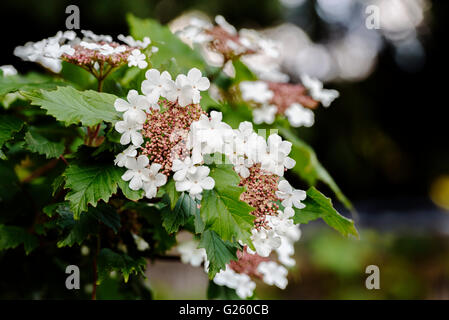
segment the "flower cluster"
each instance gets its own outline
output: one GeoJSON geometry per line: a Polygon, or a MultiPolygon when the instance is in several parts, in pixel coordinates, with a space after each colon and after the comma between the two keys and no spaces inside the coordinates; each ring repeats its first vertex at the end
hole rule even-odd
{"type": "MultiPolygon", "coordinates": [[[[119,35],[118,39],[124,43],[114,42],[111,36],[107,35],[97,35],[90,31],[86,30],[81,30],[83,37],[80,39],[74,31],[59,31],[55,36],[41,40],[37,42],[29,42],[22,46],[15,48],[14,54],[24,60],[38,63],[56,73],[60,72],[62,68],[62,60],[75,64],[95,73],[102,65],[106,63],[112,67],[117,67],[127,63],[129,67],[134,66],[144,70],[148,65],[145,54],[140,52],[149,46],[151,42],[149,38],[145,37],[142,41],[134,39],[130,36],[119,35]]],[[[157,47],[152,47],[151,52],[157,51],[157,47]]]]}
{"type": "Polygon", "coordinates": [[[299,127],[304,126],[309,127],[313,125],[314,121],[314,113],[311,111],[316,108],[320,102],[323,106],[328,107],[334,99],[338,97],[339,93],[335,90],[323,89],[323,84],[318,80],[305,75],[302,78],[303,84],[294,84],[279,82],[261,81],[244,81],[239,84],[242,99],[254,105],[253,114],[253,119],[254,123],[259,124],[263,123],[272,124],[277,114],[286,116],[290,124],[294,127],[299,127]]]}
{"type": "MultiPolygon", "coordinates": [[[[164,185],[172,176],[177,192],[186,192],[194,199],[201,199],[203,190],[212,190],[217,182],[209,176],[210,170],[206,157],[211,154],[224,154],[240,178],[240,185],[246,188],[239,198],[254,208],[251,214],[255,216],[251,239],[254,251],[250,249],[248,243],[242,243],[244,250],[238,252],[239,260],[229,264],[225,270],[217,274],[214,282],[236,289],[239,295],[246,297],[250,296],[255,287],[252,278],[258,278],[282,288],[287,285],[285,267],[268,258],[273,251],[277,251],[279,263],[288,266],[292,266],[293,243],[299,239],[299,226],[294,224],[291,218],[294,214],[293,206],[300,209],[305,206],[300,202],[305,199],[305,191],[293,189],[287,181],[283,179],[284,172],[295,165],[295,161],[288,156],[293,145],[276,134],[272,134],[266,139],[255,132],[250,122],[242,122],[237,129],[233,129],[223,121],[221,112],[213,111],[208,116],[200,107],[200,92],[209,88],[209,80],[203,76],[198,69],[193,68],[185,75],[179,74],[174,81],[169,73],[151,69],[146,72],[146,78],[141,85],[142,95],[132,89],[128,94],[127,101],[119,98],[115,102],[116,111],[123,112],[123,120],[116,123],[115,128],[121,135],[121,144],[129,146],[115,158],[115,164],[128,169],[122,177],[132,190],[144,190],[147,198],[156,197],[158,187],[164,185]]],[[[208,263],[204,250],[197,249],[197,244],[186,244],[179,248],[184,262],[198,265],[204,262],[207,271],[208,263]]]]}

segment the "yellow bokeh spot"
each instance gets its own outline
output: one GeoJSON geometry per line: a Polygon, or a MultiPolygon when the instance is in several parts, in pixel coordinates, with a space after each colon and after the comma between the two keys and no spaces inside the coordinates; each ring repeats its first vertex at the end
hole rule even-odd
{"type": "Polygon", "coordinates": [[[449,175],[444,175],[446,176],[441,176],[434,180],[431,186],[430,193],[430,197],[433,202],[438,206],[444,209],[449,211],[449,175]]]}

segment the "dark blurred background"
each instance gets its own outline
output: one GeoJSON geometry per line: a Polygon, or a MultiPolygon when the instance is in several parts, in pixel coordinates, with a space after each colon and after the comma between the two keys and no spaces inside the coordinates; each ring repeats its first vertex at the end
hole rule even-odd
{"type": "MultiPolygon", "coordinates": [[[[447,249],[449,229],[449,156],[447,104],[447,84],[448,58],[445,46],[448,36],[448,1],[414,1],[421,10],[424,18],[414,26],[413,35],[419,42],[419,47],[398,46],[391,36],[380,33],[376,41],[380,44],[370,70],[365,75],[352,79],[330,76],[325,86],[338,89],[341,95],[328,109],[321,108],[316,114],[316,123],[311,129],[301,129],[302,137],[314,147],[320,160],[358,210],[358,224],[361,229],[362,241],[355,243],[313,226],[303,228],[304,238],[298,245],[298,261],[301,280],[283,295],[288,298],[364,297],[385,298],[449,298],[449,279],[448,275],[449,253],[447,249]],[[365,263],[386,264],[387,276],[400,282],[380,294],[368,293],[361,284],[365,263]]],[[[316,43],[335,42],[352,28],[353,16],[346,16],[346,20],[329,16],[329,8],[343,6],[352,1],[262,0],[231,1],[227,0],[160,0],[72,1],[50,0],[43,1],[3,0],[0,3],[2,39],[0,65],[12,64],[22,73],[39,68],[12,55],[14,48],[28,41],[36,41],[65,29],[65,7],[70,4],[78,4],[81,14],[81,28],[100,34],[127,34],[126,13],[131,12],[140,17],[152,17],[165,24],[189,10],[199,10],[212,17],[220,14],[237,27],[264,28],[278,26],[287,22],[300,27],[316,43]]],[[[387,14],[393,22],[402,17],[393,10],[387,14]]],[[[365,1],[353,0],[360,5],[365,1]]],[[[160,297],[174,297],[169,294],[160,297]]]]}

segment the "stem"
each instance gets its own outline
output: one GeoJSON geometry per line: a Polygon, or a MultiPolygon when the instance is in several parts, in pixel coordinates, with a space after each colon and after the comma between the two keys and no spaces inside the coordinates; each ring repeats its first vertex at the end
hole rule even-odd
{"type": "Polygon", "coordinates": [[[93,275],[94,273],[93,286],[92,296],[91,298],[92,300],[96,300],[97,283],[98,277],[97,259],[100,251],[101,245],[100,235],[97,235],[96,248],[96,252],[93,259],[93,275]]]}

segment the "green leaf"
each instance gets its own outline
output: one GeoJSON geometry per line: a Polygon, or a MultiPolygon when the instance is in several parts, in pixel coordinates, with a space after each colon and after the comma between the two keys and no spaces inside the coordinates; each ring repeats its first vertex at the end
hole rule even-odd
{"type": "Polygon", "coordinates": [[[339,214],[333,207],[331,199],[326,197],[314,187],[311,187],[307,192],[307,197],[303,202],[306,207],[300,210],[295,210],[295,214],[292,220],[296,223],[307,223],[312,220],[322,218],[328,225],[336,230],[346,237],[352,235],[358,238],[358,234],[353,221],[339,214]]]}
{"type": "Polygon", "coordinates": [[[14,133],[20,131],[24,123],[23,121],[15,117],[8,115],[0,115],[0,147],[2,147],[4,143],[11,139],[14,133]]]}
{"type": "Polygon", "coordinates": [[[284,136],[289,141],[292,143],[292,150],[289,156],[296,160],[296,165],[291,170],[296,173],[310,185],[315,186],[318,180],[327,184],[335,194],[338,199],[350,210],[354,210],[351,203],[343,193],[330,175],[321,164],[312,148],[305,143],[289,130],[284,128],[278,127],[280,134],[284,136]]]}
{"type": "Polygon", "coordinates": [[[80,123],[85,126],[92,126],[100,123],[103,121],[113,123],[120,119],[120,114],[114,109],[114,103],[117,97],[111,94],[97,92],[92,90],[84,91],[79,91],[71,87],[58,87],[57,90],[51,91],[41,90],[22,94],[27,98],[31,100],[31,104],[37,105],[46,110],[48,114],[53,116],[58,120],[63,122],[67,125],[76,124],[80,123]]]}
{"type": "Polygon", "coordinates": [[[237,59],[232,61],[235,71],[235,76],[233,80],[233,84],[237,84],[243,81],[254,81],[258,80],[256,76],[252,73],[246,65],[239,60],[241,59],[237,59]]]}
{"type": "Polygon", "coordinates": [[[65,147],[62,142],[53,142],[40,135],[34,131],[30,130],[25,135],[25,141],[27,145],[27,149],[33,152],[35,152],[46,156],[47,159],[52,158],[57,158],[63,154],[65,147]]]}
{"type": "Polygon", "coordinates": [[[199,52],[192,49],[186,44],[181,41],[178,37],[171,32],[167,26],[163,26],[153,19],[139,19],[131,14],[127,15],[127,20],[130,27],[130,34],[137,39],[142,39],[146,36],[150,37],[151,41],[160,49],[157,53],[152,54],[150,60],[153,68],[157,68],[161,70],[166,70],[169,64],[173,64],[171,59],[175,59],[176,65],[180,67],[179,72],[185,72],[194,67],[205,70],[206,65],[199,52]]]}
{"type": "Polygon", "coordinates": [[[202,234],[199,246],[201,248],[205,248],[209,262],[209,278],[213,279],[216,274],[221,270],[225,269],[226,265],[232,260],[237,260],[237,247],[233,244],[227,241],[223,241],[214,230],[207,230],[202,234]]]}
{"type": "Polygon", "coordinates": [[[78,219],[81,213],[87,211],[89,203],[96,208],[98,200],[102,200],[107,203],[112,194],[116,193],[118,183],[121,179],[121,171],[117,168],[111,165],[95,165],[71,164],[64,173],[66,180],[65,187],[70,189],[65,198],[70,202],[70,206],[76,219],[78,219]]]}
{"type": "MultiPolygon", "coordinates": [[[[82,243],[89,235],[93,235],[98,233],[100,223],[102,223],[117,233],[121,226],[120,217],[114,208],[108,205],[101,205],[96,208],[90,207],[87,213],[82,215],[79,220],[75,220],[73,214],[68,205],[63,203],[58,206],[56,210],[60,217],[58,221],[58,225],[63,228],[70,228],[68,235],[62,240],[57,243],[58,247],[72,246],[75,244],[81,245],[82,243]]],[[[47,206],[45,209],[47,214],[55,209],[53,206],[47,206]]]]}
{"type": "Polygon", "coordinates": [[[30,73],[26,75],[20,75],[10,76],[6,77],[0,76],[0,97],[8,93],[19,91],[23,92],[41,89],[45,89],[49,90],[54,89],[58,86],[64,86],[68,84],[61,81],[56,81],[51,77],[35,73],[30,73]]]}
{"type": "Polygon", "coordinates": [[[240,179],[236,172],[233,170],[231,165],[219,165],[211,169],[210,175],[215,181],[215,186],[213,190],[204,190],[201,205],[201,216],[205,224],[206,229],[214,230],[223,240],[234,241],[238,239],[247,244],[251,244],[250,235],[251,237],[251,231],[254,226],[253,222],[255,217],[249,213],[255,209],[239,199],[244,188],[238,186],[240,179]]]}
{"type": "Polygon", "coordinates": [[[0,250],[4,250],[11,249],[15,248],[23,243],[25,251],[27,255],[39,245],[38,239],[33,235],[27,232],[24,228],[16,226],[9,226],[0,224],[0,250]]]}
{"type": "MultiPolygon", "coordinates": [[[[118,181],[118,185],[122,192],[125,197],[133,201],[137,201],[141,199],[145,196],[145,191],[143,190],[138,190],[136,191],[129,188],[129,182],[125,181],[120,178],[119,180],[118,181]]],[[[126,169],[122,171],[118,170],[119,172],[120,177],[121,177],[126,170],[126,169]]],[[[117,168],[120,169],[122,168],[117,168]]]]}
{"type": "Polygon", "coordinates": [[[180,196],[180,193],[176,191],[175,181],[173,179],[169,179],[169,180],[165,186],[163,186],[164,190],[168,196],[170,201],[170,206],[171,210],[174,210],[180,196]]]}
{"type": "Polygon", "coordinates": [[[144,276],[144,272],[146,267],[146,262],[144,258],[140,257],[136,260],[125,254],[120,254],[113,251],[107,248],[103,248],[100,252],[98,256],[98,277],[97,284],[101,284],[102,281],[108,276],[111,271],[117,271],[121,272],[124,278],[125,283],[128,282],[130,274],[140,275],[144,276]]]}
{"type": "Polygon", "coordinates": [[[197,203],[186,193],[182,193],[173,210],[170,210],[168,206],[163,210],[161,214],[164,228],[166,229],[169,234],[173,233],[178,231],[180,226],[184,226],[190,219],[195,217],[195,216],[199,211],[197,203]]]}

